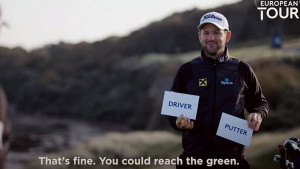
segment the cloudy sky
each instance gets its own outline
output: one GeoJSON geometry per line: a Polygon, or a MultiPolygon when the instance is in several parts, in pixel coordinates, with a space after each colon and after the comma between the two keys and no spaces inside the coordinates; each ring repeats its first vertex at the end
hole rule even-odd
{"type": "Polygon", "coordinates": [[[175,12],[180,12],[191,9],[196,8],[204,9],[241,1],[239,0],[185,0],[97,0],[0,0],[2,18],[2,22],[8,23],[9,27],[3,27],[0,34],[0,46],[13,47],[19,46],[28,50],[41,47],[47,44],[55,44],[61,41],[69,43],[77,43],[82,41],[91,42],[103,39],[112,35],[123,36],[148,24],[153,21],[157,21],[175,12]]]}

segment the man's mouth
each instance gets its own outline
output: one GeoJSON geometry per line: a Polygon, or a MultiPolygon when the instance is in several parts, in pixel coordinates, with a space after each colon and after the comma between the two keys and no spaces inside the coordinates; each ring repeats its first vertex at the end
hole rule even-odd
{"type": "Polygon", "coordinates": [[[208,43],[208,47],[215,47],[216,45],[216,43],[208,43]]]}

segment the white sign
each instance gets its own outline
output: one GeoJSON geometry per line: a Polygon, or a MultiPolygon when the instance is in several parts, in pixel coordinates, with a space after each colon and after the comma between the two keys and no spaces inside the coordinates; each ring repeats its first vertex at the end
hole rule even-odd
{"type": "Polygon", "coordinates": [[[248,124],[246,120],[227,114],[223,112],[221,118],[217,132],[217,135],[230,140],[249,147],[253,132],[253,130],[252,129],[248,127],[248,124]]]}
{"type": "Polygon", "coordinates": [[[178,117],[182,114],[187,118],[195,120],[196,118],[197,110],[198,108],[199,96],[192,95],[179,93],[173,92],[165,91],[164,96],[162,108],[161,113],[162,115],[166,115],[178,117]]]}

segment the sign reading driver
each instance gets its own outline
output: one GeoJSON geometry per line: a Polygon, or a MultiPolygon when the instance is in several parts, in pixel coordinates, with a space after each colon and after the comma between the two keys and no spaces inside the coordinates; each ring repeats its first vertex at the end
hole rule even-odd
{"type": "Polygon", "coordinates": [[[166,115],[178,117],[182,114],[187,118],[195,120],[196,118],[197,110],[198,108],[199,96],[192,95],[173,92],[165,91],[164,96],[162,108],[161,113],[162,115],[166,115]]]}

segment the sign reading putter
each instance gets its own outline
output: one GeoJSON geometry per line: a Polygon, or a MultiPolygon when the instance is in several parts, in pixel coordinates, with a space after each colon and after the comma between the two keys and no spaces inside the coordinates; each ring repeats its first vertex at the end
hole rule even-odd
{"type": "Polygon", "coordinates": [[[223,112],[221,118],[218,128],[217,133],[218,137],[219,136],[238,143],[249,147],[253,132],[253,130],[252,129],[248,127],[248,124],[246,120],[227,114],[223,112]]]}
{"type": "Polygon", "coordinates": [[[194,120],[196,119],[199,99],[199,96],[192,95],[179,93],[175,92],[165,91],[164,96],[162,108],[161,113],[163,115],[167,115],[176,117],[180,117],[181,114],[185,115],[183,116],[194,120]]]}

